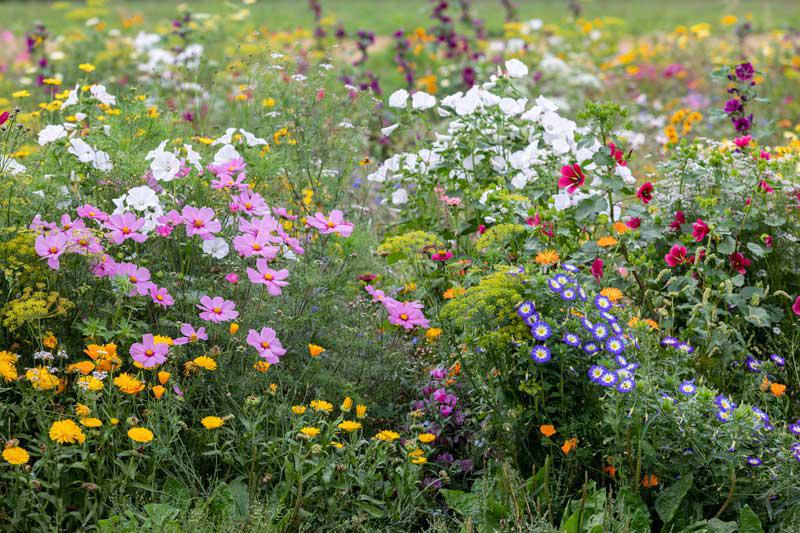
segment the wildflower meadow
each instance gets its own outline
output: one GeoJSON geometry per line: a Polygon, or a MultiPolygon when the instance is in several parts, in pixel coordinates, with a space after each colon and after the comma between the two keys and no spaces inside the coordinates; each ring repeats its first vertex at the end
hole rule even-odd
{"type": "Polygon", "coordinates": [[[17,1],[0,4],[0,532],[325,532],[800,532],[800,6],[792,0],[678,0],[661,6],[644,0],[435,0],[17,1]]]}

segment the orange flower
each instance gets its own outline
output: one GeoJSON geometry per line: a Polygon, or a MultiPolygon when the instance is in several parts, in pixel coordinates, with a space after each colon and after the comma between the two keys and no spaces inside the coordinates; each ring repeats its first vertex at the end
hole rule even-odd
{"type": "Polygon", "coordinates": [[[536,263],[543,266],[547,266],[555,264],[560,261],[560,256],[555,250],[551,249],[546,249],[541,251],[536,255],[534,259],[536,263]]]}
{"type": "Polygon", "coordinates": [[[315,358],[322,354],[326,350],[322,347],[314,344],[308,344],[308,350],[311,357],[315,358]]]}
{"type": "Polygon", "coordinates": [[[574,437],[565,441],[565,443],[561,446],[562,452],[566,455],[570,453],[570,452],[577,447],[578,439],[574,437]]]}
{"type": "Polygon", "coordinates": [[[57,346],[58,342],[55,336],[50,332],[49,331],[42,341],[44,346],[49,349],[53,349],[57,346]]]}
{"type": "Polygon", "coordinates": [[[781,396],[785,393],[786,387],[787,389],[786,385],[777,383],[772,383],[771,387],[770,388],[771,391],[774,396],[779,397],[781,396]]]}
{"type": "Polygon", "coordinates": [[[160,399],[164,394],[166,390],[164,386],[158,385],[157,385],[152,387],[152,389],[153,395],[157,398],[155,399],[160,399]]]}
{"type": "Polygon", "coordinates": [[[549,424],[545,424],[540,426],[540,431],[544,436],[549,438],[550,437],[557,432],[554,426],[549,424]]]}
{"type": "Polygon", "coordinates": [[[603,471],[611,477],[615,477],[616,472],[616,468],[612,465],[607,465],[609,466],[604,467],[603,471]]]}
{"type": "Polygon", "coordinates": [[[597,242],[598,247],[609,247],[614,246],[619,243],[618,242],[616,238],[609,236],[603,236],[605,237],[601,237],[597,242]]]}
{"type": "Polygon", "coordinates": [[[627,225],[622,222],[615,222],[613,225],[613,229],[614,229],[616,233],[620,234],[620,235],[625,233],[630,230],[629,229],[627,225]]]}
{"type": "Polygon", "coordinates": [[[70,364],[67,368],[67,372],[78,372],[84,375],[88,375],[94,370],[95,366],[94,362],[88,361],[82,361],[76,363],[70,364]]]}
{"type": "Polygon", "coordinates": [[[172,373],[164,371],[160,371],[157,375],[159,382],[161,385],[165,385],[170,378],[172,373]]]}
{"type": "Polygon", "coordinates": [[[444,291],[443,296],[444,299],[452,299],[457,297],[465,293],[467,291],[461,287],[454,287],[448,289],[444,291]]]}
{"type": "Polygon", "coordinates": [[[239,329],[239,325],[236,323],[231,323],[229,328],[229,332],[232,336],[233,335],[237,333],[239,329]]]}
{"type": "Polygon", "coordinates": [[[449,373],[450,376],[456,376],[460,374],[461,372],[461,365],[460,361],[456,361],[450,368],[449,373]]]}
{"type": "Polygon", "coordinates": [[[643,478],[641,483],[644,488],[652,488],[658,486],[659,480],[657,476],[653,474],[648,474],[643,478]]]}

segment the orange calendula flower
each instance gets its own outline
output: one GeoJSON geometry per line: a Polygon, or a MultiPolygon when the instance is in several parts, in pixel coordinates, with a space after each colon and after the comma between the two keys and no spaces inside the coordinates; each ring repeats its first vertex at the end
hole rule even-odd
{"type": "Polygon", "coordinates": [[[239,329],[239,325],[236,323],[231,323],[229,327],[229,332],[232,336],[233,335],[237,333],[239,329]]]}
{"type": "Polygon", "coordinates": [[[597,242],[598,247],[610,247],[614,246],[619,243],[616,238],[609,236],[603,236],[597,242]]]}
{"type": "Polygon", "coordinates": [[[549,424],[545,424],[540,426],[540,431],[544,436],[549,438],[550,437],[556,433],[556,430],[554,426],[549,424]]]}
{"type": "Polygon", "coordinates": [[[644,476],[641,483],[644,488],[651,488],[655,487],[659,485],[659,480],[657,476],[653,474],[649,474],[644,476]]]}
{"type": "Polygon", "coordinates": [[[601,290],[600,294],[610,299],[612,302],[617,303],[622,299],[623,295],[622,291],[614,287],[608,287],[601,290]]]}
{"type": "Polygon", "coordinates": [[[444,291],[443,296],[444,299],[452,299],[462,295],[467,291],[461,287],[454,287],[448,289],[444,291]]]}
{"type": "Polygon", "coordinates": [[[322,354],[326,350],[322,347],[314,344],[308,344],[308,349],[310,356],[315,358],[322,354]]]}
{"type": "Polygon", "coordinates": [[[152,392],[156,399],[161,399],[161,398],[164,394],[166,390],[164,386],[158,385],[157,385],[152,387],[152,392]]]}
{"type": "Polygon", "coordinates": [[[49,331],[42,341],[44,346],[49,349],[53,349],[57,346],[58,342],[56,337],[50,332],[49,331]]]}
{"type": "Polygon", "coordinates": [[[578,439],[574,437],[573,438],[567,439],[561,447],[562,451],[565,455],[569,454],[571,451],[577,447],[578,439]]]}
{"type": "Polygon", "coordinates": [[[787,386],[783,384],[776,383],[772,383],[770,387],[770,390],[774,396],[779,397],[783,395],[785,393],[787,386]]]}
{"type": "Polygon", "coordinates": [[[164,371],[160,371],[157,375],[159,382],[161,385],[165,385],[170,378],[172,373],[164,371]]]}
{"type": "Polygon", "coordinates": [[[616,468],[612,465],[609,465],[604,467],[603,471],[611,477],[615,477],[616,472],[616,468]]]}
{"type": "Polygon", "coordinates": [[[630,230],[626,224],[622,222],[619,221],[614,223],[612,227],[616,233],[620,235],[624,234],[630,230]]]}
{"type": "Polygon", "coordinates": [[[67,370],[69,372],[77,372],[83,375],[87,375],[91,373],[95,368],[95,364],[91,361],[82,361],[68,365],[67,370]]]}
{"type": "Polygon", "coordinates": [[[554,250],[550,249],[546,249],[538,253],[535,257],[535,262],[540,265],[545,266],[553,265],[559,262],[560,258],[559,254],[554,250]]]}

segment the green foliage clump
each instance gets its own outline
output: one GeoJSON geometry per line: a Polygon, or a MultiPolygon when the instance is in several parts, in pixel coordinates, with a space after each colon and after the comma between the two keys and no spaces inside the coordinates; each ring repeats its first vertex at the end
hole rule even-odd
{"type": "Polygon", "coordinates": [[[403,234],[386,238],[378,248],[377,252],[381,255],[390,255],[395,254],[407,257],[425,248],[441,246],[441,241],[437,236],[431,233],[423,231],[412,231],[403,234]]]}

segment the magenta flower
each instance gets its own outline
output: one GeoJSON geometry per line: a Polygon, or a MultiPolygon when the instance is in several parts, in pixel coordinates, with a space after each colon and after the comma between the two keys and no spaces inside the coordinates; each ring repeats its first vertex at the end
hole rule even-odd
{"type": "Polygon", "coordinates": [[[586,178],[580,166],[577,163],[563,166],[561,170],[561,176],[558,182],[558,188],[566,188],[568,193],[571,194],[575,192],[578,188],[584,185],[586,178]]]}
{"type": "Polygon", "coordinates": [[[232,211],[236,212],[243,211],[249,215],[260,216],[267,215],[269,212],[269,208],[261,195],[248,189],[243,191],[238,195],[233,197],[233,201],[230,207],[232,211]]]}
{"type": "Polygon", "coordinates": [[[421,310],[421,305],[416,302],[395,302],[385,305],[389,315],[389,323],[400,326],[407,330],[412,330],[416,325],[425,328],[429,327],[429,322],[425,317],[421,310]]]}
{"type": "Polygon", "coordinates": [[[207,340],[208,338],[205,327],[201,327],[196,330],[191,324],[185,323],[181,326],[180,331],[183,336],[174,339],[173,344],[178,345],[183,345],[189,343],[196,342],[200,340],[207,340]]]}
{"type": "Polygon", "coordinates": [[[335,233],[343,237],[349,237],[354,228],[353,224],[345,221],[341,210],[333,210],[327,218],[321,213],[317,212],[314,216],[307,219],[307,226],[316,228],[320,233],[325,234],[335,233]]]}
{"type": "Polygon", "coordinates": [[[742,275],[746,274],[747,268],[751,265],[752,261],[748,259],[740,252],[735,252],[729,256],[729,262],[732,269],[742,275]]]}
{"type": "Polygon", "coordinates": [[[696,222],[692,223],[693,230],[692,234],[697,242],[702,242],[708,234],[710,230],[708,225],[701,219],[697,218],[696,222]]]}
{"type": "Polygon", "coordinates": [[[445,262],[453,257],[453,253],[448,250],[441,250],[436,252],[431,255],[431,260],[439,262],[445,262]]]}
{"type": "Polygon", "coordinates": [[[196,307],[202,311],[198,314],[201,319],[217,323],[232,320],[239,316],[239,312],[235,310],[235,303],[231,301],[226,300],[221,297],[215,297],[203,296],[196,307]]]}
{"type": "Polygon", "coordinates": [[[795,301],[792,306],[792,310],[794,314],[800,316],[800,294],[795,300],[795,301]]]}
{"type": "Polygon", "coordinates": [[[279,247],[270,245],[270,239],[268,235],[260,232],[256,235],[248,234],[238,235],[233,239],[234,249],[243,257],[250,257],[256,255],[270,260],[275,258],[280,250],[279,247]]]}
{"type": "Polygon", "coordinates": [[[687,258],[687,249],[683,246],[677,244],[673,245],[668,254],[665,255],[665,260],[668,265],[673,268],[682,264],[687,263],[691,261],[687,258]]]}
{"type": "Polygon", "coordinates": [[[275,331],[268,327],[263,327],[260,332],[253,329],[249,330],[247,338],[247,343],[252,346],[258,351],[258,355],[271,364],[275,364],[279,362],[279,357],[284,355],[286,351],[282,346],[281,342],[277,339],[275,331]]]}
{"type": "Polygon", "coordinates": [[[246,166],[246,164],[243,158],[235,158],[226,162],[214,165],[215,164],[208,165],[208,170],[218,177],[223,175],[227,176],[244,171],[246,166]]]}
{"type": "Polygon", "coordinates": [[[138,362],[146,369],[152,368],[165,362],[169,349],[167,344],[157,343],[154,342],[154,336],[151,334],[145,334],[142,339],[142,343],[134,343],[130,349],[130,354],[135,361],[138,362]]]}
{"type": "Polygon", "coordinates": [[[246,175],[242,172],[234,179],[232,175],[222,174],[212,181],[211,187],[216,190],[221,190],[230,191],[233,189],[240,191],[248,190],[248,185],[245,181],[246,175]]]}
{"type": "Polygon", "coordinates": [[[225,280],[232,284],[236,284],[239,280],[239,275],[234,272],[230,272],[225,276],[225,280]]]}
{"type": "Polygon", "coordinates": [[[670,228],[675,231],[681,231],[681,226],[687,222],[684,212],[680,210],[677,210],[674,215],[674,219],[670,224],[670,228]]]}
{"type": "Polygon", "coordinates": [[[299,216],[289,214],[286,208],[278,207],[273,207],[272,212],[277,216],[290,220],[297,220],[299,216]]]}
{"type": "Polygon", "coordinates": [[[748,134],[741,137],[738,137],[734,139],[734,144],[739,148],[744,148],[748,146],[752,140],[752,136],[748,134]]]}
{"type": "Polygon", "coordinates": [[[169,294],[166,288],[160,288],[153,284],[150,289],[149,292],[153,302],[156,304],[166,308],[174,305],[174,301],[173,297],[169,294]]]}
{"type": "Polygon", "coordinates": [[[604,275],[604,261],[598,257],[592,262],[591,269],[591,273],[599,284],[604,275]]]}
{"type": "Polygon", "coordinates": [[[208,207],[197,208],[190,206],[185,206],[181,212],[182,220],[186,227],[186,232],[187,236],[198,235],[205,239],[210,239],[212,235],[221,230],[221,224],[218,220],[214,219],[214,210],[208,207]]]}
{"type": "Polygon", "coordinates": [[[64,252],[66,248],[67,236],[61,233],[45,235],[41,234],[36,237],[34,249],[40,257],[47,259],[48,266],[54,270],[58,270],[60,266],[59,258],[64,252]]]}
{"type": "Polygon", "coordinates": [[[289,276],[289,271],[285,269],[278,271],[270,269],[267,259],[258,259],[256,263],[257,269],[247,268],[248,279],[254,284],[262,284],[266,286],[270,295],[276,296],[281,294],[281,287],[289,285],[287,281],[283,281],[289,276]]]}
{"type": "Polygon", "coordinates": [[[144,242],[147,238],[147,236],[137,232],[144,226],[145,219],[139,219],[134,213],[126,212],[127,213],[111,215],[108,220],[104,222],[104,226],[112,231],[107,236],[114,244],[120,244],[126,240],[131,239],[139,243],[144,242]]]}
{"type": "Polygon", "coordinates": [[[249,219],[241,218],[239,222],[239,229],[241,233],[254,235],[263,234],[271,243],[280,243],[281,239],[273,234],[282,229],[277,220],[268,214],[258,218],[249,219]]]}
{"type": "Polygon", "coordinates": [[[104,250],[102,246],[91,231],[86,229],[79,230],[74,230],[69,238],[70,244],[72,244],[75,251],[76,252],[83,255],[96,255],[102,253],[104,250]]]}
{"type": "Polygon", "coordinates": [[[375,289],[372,285],[365,285],[365,291],[372,296],[372,302],[375,303],[379,302],[385,305],[390,305],[397,302],[391,298],[386,296],[385,292],[379,289],[375,289]]]}
{"type": "Polygon", "coordinates": [[[644,204],[648,204],[652,200],[653,196],[654,188],[651,182],[646,182],[637,191],[636,195],[644,204]]]}

